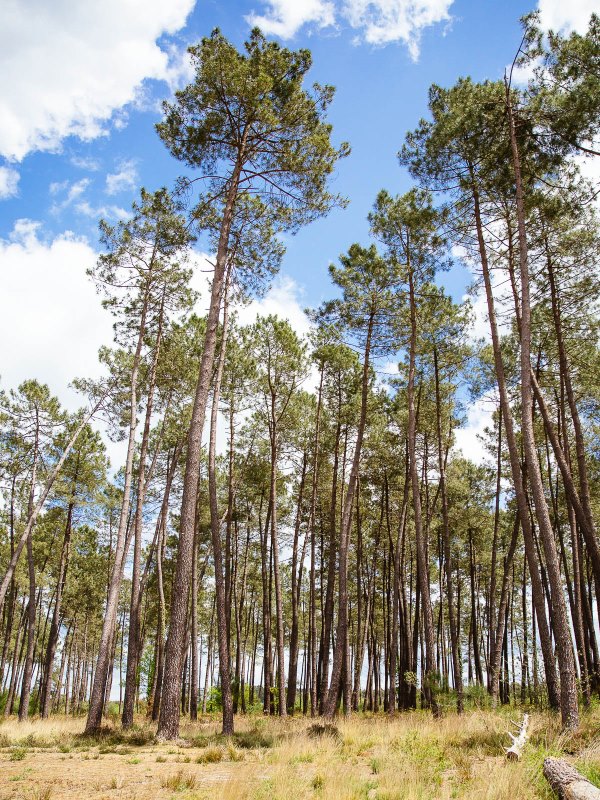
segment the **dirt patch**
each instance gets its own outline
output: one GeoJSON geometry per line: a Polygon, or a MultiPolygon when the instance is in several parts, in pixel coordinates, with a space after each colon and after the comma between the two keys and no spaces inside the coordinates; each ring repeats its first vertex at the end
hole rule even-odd
{"type": "Polygon", "coordinates": [[[187,783],[198,789],[227,781],[237,765],[233,762],[207,763],[196,763],[195,759],[201,757],[202,750],[188,749],[183,752],[170,753],[160,747],[147,751],[136,750],[130,753],[99,753],[98,750],[65,754],[45,751],[31,751],[19,761],[11,761],[7,752],[0,754],[0,800],[84,800],[100,800],[118,798],[137,800],[170,800],[174,794],[172,786],[174,777],[181,773],[183,787],[187,783]]]}

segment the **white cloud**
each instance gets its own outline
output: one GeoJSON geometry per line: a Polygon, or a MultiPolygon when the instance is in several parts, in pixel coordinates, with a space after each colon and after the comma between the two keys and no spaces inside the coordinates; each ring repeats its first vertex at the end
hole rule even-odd
{"type": "Polygon", "coordinates": [[[117,194],[123,191],[136,188],[138,181],[138,175],[134,159],[120,161],[117,172],[113,173],[109,173],[106,177],[106,187],[105,191],[109,195],[117,194]]]}
{"type": "Polygon", "coordinates": [[[275,35],[285,39],[293,37],[304,25],[311,24],[321,28],[335,25],[338,18],[344,18],[358,32],[357,41],[363,40],[369,44],[380,45],[402,41],[408,48],[412,58],[416,60],[419,53],[420,34],[424,28],[449,19],[449,9],[454,0],[337,0],[337,4],[330,0],[265,0],[266,10],[262,15],[254,12],[245,19],[252,25],[258,25],[265,33],[275,35]]]}
{"type": "Polygon", "coordinates": [[[19,173],[13,167],[0,166],[0,199],[7,199],[16,196],[18,193],[18,185],[20,177],[19,173]]]}
{"type": "Polygon", "coordinates": [[[77,212],[92,219],[100,220],[100,218],[111,220],[127,220],[130,216],[130,212],[119,206],[111,204],[112,205],[92,206],[87,200],[83,200],[75,206],[77,212]]]}
{"type": "MultiPolygon", "coordinates": [[[[99,346],[113,343],[112,316],[104,309],[86,270],[96,262],[97,254],[85,240],[67,231],[48,241],[43,239],[40,223],[23,219],[16,222],[8,240],[0,239],[0,336],[4,344],[0,376],[0,386],[5,389],[16,388],[24,380],[34,378],[47,385],[67,410],[73,411],[86,405],[86,398],[68,387],[75,377],[97,378],[104,373],[97,356],[99,346]]],[[[117,471],[124,462],[125,448],[124,442],[110,442],[104,425],[100,419],[96,424],[102,434],[112,466],[117,471]]]]}
{"type": "Polygon", "coordinates": [[[455,445],[462,453],[464,457],[478,464],[482,464],[490,457],[483,442],[480,437],[484,434],[485,428],[493,428],[493,422],[494,404],[488,399],[483,398],[468,404],[466,416],[466,424],[455,431],[455,445]]]}
{"type": "Polygon", "coordinates": [[[180,49],[174,46],[169,46],[167,50],[169,57],[169,63],[164,78],[173,92],[191,82],[195,74],[195,70],[190,55],[186,49],[180,49]]]}
{"type": "Polygon", "coordinates": [[[169,54],[158,46],[157,39],[182,28],[196,0],[102,0],[80,0],[76,4],[69,0],[4,0],[0,30],[0,153],[8,158],[21,159],[32,150],[57,150],[65,136],[73,135],[89,140],[102,134],[114,111],[133,101],[144,78],[167,79],[169,75],[169,54]]]}
{"type": "Polygon", "coordinates": [[[512,85],[519,87],[526,87],[530,81],[535,77],[535,72],[540,64],[540,59],[534,59],[523,65],[514,65],[508,64],[506,67],[506,74],[510,76],[512,85]]]}
{"type": "Polygon", "coordinates": [[[51,194],[56,196],[64,195],[63,199],[55,202],[52,206],[50,210],[52,214],[57,214],[72,204],[81,197],[91,182],[89,178],[84,178],[71,184],[68,181],[56,182],[50,184],[49,190],[51,194]]]}
{"type": "Polygon", "coordinates": [[[265,34],[275,35],[285,39],[292,38],[304,25],[312,23],[319,27],[332,26],[335,22],[335,13],[334,4],[328,0],[266,0],[267,9],[264,15],[253,13],[245,18],[248,23],[253,26],[259,26],[265,34]]]}
{"type": "Polygon", "coordinates": [[[353,28],[361,30],[363,40],[370,44],[383,45],[394,42],[403,42],[407,47],[412,58],[416,60],[419,54],[420,35],[423,29],[437,23],[450,20],[449,10],[453,0],[345,0],[343,12],[353,28]]]}
{"type": "Polygon", "coordinates": [[[576,31],[582,33],[586,31],[592,13],[598,13],[598,0],[572,0],[568,3],[564,0],[539,0],[538,5],[541,26],[545,29],[566,32],[576,31]]]}
{"type": "Polygon", "coordinates": [[[90,171],[96,171],[100,169],[100,163],[97,159],[89,157],[73,156],[70,160],[71,164],[76,167],[83,170],[90,171]]]}
{"type": "Polygon", "coordinates": [[[282,319],[288,320],[297,335],[304,336],[309,332],[311,324],[300,301],[302,292],[301,288],[290,276],[280,275],[273,283],[271,287],[264,297],[253,301],[247,305],[238,309],[238,319],[241,324],[246,325],[254,323],[258,315],[264,316],[271,315],[276,315],[282,319]]]}
{"type": "Polygon", "coordinates": [[[61,193],[66,190],[69,185],[69,180],[64,180],[62,181],[58,181],[52,182],[49,186],[49,193],[53,196],[61,193]]]}
{"type": "Polygon", "coordinates": [[[94,264],[97,255],[86,241],[67,231],[48,241],[43,240],[40,223],[18,219],[8,240],[0,240],[0,338],[4,343],[1,371],[2,386],[14,388],[26,378],[36,378],[48,384],[53,392],[71,409],[82,406],[82,399],[67,386],[76,376],[98,376],[101,370],[97,357],[98,346],[112,342],[111,317],[101,306],[93,284],[86,275],[86,269],[94,264]]]}

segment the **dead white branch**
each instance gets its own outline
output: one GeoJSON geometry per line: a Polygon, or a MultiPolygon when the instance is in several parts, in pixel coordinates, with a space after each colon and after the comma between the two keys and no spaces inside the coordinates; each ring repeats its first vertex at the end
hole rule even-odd
{"type": "Polygon", "coordinates": [[[512,740],[512,744],[506,751],[506,757],[510,760],[519,760],[521,756],[523,748],[526,742],[528,733],[529,718],[529,714],[524,714],[523,720],[519,729],[518,736],[508,732],[512,740]]]}

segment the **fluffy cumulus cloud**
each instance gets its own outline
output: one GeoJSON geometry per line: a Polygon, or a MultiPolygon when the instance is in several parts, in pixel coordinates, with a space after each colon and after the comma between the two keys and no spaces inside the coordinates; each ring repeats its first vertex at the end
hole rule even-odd
{"type": "Polygon", "coordinates": [[[0,166],[0,199],[5,199],[16,196],[18,192],[19,172],[12,167],[0,166]]]}
{"type": "Polygon", "coordinates": [[[461,451],[464,457],[480,464],[484,463],[489,460],[489,454],[482,439],[486,428],[493,429],[493,415],[495,408],[495,404],[485,397],[469,404],[466,413],[466,423],[460,428],[455,431],[455,447],[461,451]]]}
{"type": "Polygon", "coordinates": [[[79,0],[75,3],[70,0],[4,0],[0,33],[0,154],[11,159],[21,159],[32,150],[56,150],[65,136],[76,135],[86,140],[100,135],[113,112],[134,100],[144,78],[170,80],[172,68],[169,53],[156,44],[158,38],[182,28],[196,0],[79,0]]]}
{"type": "Polygon", "coordinates": [[[289,321],[290,325],[299,336],[304,336],[310,331],[310,322],[304,311],[301,301],[302,292],[301,288],[290,276],[280,275],[273,283],[271,287],[264,297],[254,300],[249,304],[239,309],[238,316],[240,323],[246,325],[254,323],[258,315],[263,316],[274,315],[289,321]]]}
{"type": "Polygon", "coordinates": [[[598,13],[598,0],[572,0],[568,2],[564,0],[538,0],[538,7],[540,14],[540,21],[543,28],[566,32],[576,31],[582,33],[586,31],[592,13],[598,13]]]}
{"type": "Polygon", "coordinates": [[[278,36],[285,39],[293,37],[304,25],[311,24],[317,27],[325,27],[333,25],[335,21],[335,9],[333,3],[328,0],[267,0],[265,13],[263,15],[254,13],[246,18],[249,23],[260,27],[264,33],[278,36]]]}
{"type": "Polygon", "coordinates": [[[14,388],[27,378],[35,378],[46,383],[68,408],[78,408],[83,400],[67,387],[76,376],[97,376],[101,370],[97,357],[98,346],[112,342],[112,319],[102,307],[93,285],[86,275],[86,269],[94,264],[97,255],[87,242],[69,232],[63,233],[50,240],[44,239],[40,224],[29,220],[18,220],[8,239],[0,241],[0,338],[4,342],[1,379],[3,388],[14,388]]]}
{"type": "Polygon", "coordinates": [[[394,42],[404,42],[414,60],[418,57],[420,36],[423,29],[436,23],[449,20],[449,10],[453,0],[338,0],[335,4],[329,0],[267,0],[264,15],[254,13],[246,18],[252,24],[259,25],[265,32],[285,38],[291,38],[305,25],[312,25],[320,28],[335,25],[341,18],[358,31],[358,39],[374,45],[382,45],[394,42]]]}
{"type": "Polygon", "coordinates": [[[350,24],[361,32],[362,36],[367,43],[379,45],[402,41],[408,48],[411,56],[415,61],[419,53],[419,43],[422,30],[437,23],[449,20],[449,10],[453,0],[346,0],[344,11],[350,24]]]}

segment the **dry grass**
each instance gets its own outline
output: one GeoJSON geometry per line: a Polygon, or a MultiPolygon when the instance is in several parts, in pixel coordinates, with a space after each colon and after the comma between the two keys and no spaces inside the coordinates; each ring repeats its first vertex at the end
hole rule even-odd
{"type": "Polygon", "coordinates": [[[361,716],[337,722],[337,732],[311,729],[311,721],[299,718],[282,720],[251,717],[236,721],[238,731],[231,741],[220,738],[218,718],[205,717],[196,723],[182,722],[181,738],[176,744],[156,743],[154,727],[140,720],[138,726],[124,733],[111,724],[97,737],[82,737],[83,720],[59,717],[20,723],[11,720],[0,723],[0,800],[114,800],[320,800],[445,800],[467,798],[477,800],[524,800],[552,797],[540,773],[544,755],[567,753],[591,780],[600,779],[600,710],[587,714],[578,733],[561,737],[557,719],[548,714],[533,713],[530,739],[522,762],[505,762],[503,747],[508,744],[509,716],[502,712],[473,711],[460,718],[450,713],[438,721],[417,711],[393,718],[361,716]]]}

